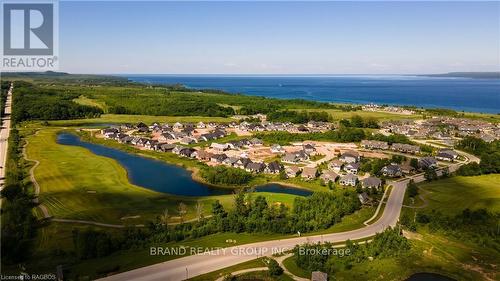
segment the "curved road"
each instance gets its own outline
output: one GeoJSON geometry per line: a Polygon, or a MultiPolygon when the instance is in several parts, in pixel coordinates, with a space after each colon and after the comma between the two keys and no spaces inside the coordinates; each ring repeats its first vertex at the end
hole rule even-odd
{"type": "MultiPolygon", "coordinates": [[[[383,214],[375,223],[366,226],[355,230],[344,232],[328,234],[267,241],[231,247],[222,250],[201,254],[184,257],[144,267],[110,276],[99,280],[108,281],[128,280],[149,281],[173,281],[184,280],[254,259],[263,256],[270,256],[277,251],[284,251],[292,249],[296,245],[307,243],[328,242],[343,242],[349,239],[354,240],[362,239],[370,237],[384,230],[389,227],[394,227],[398,222],[408,182],[412,179],[416,182],[423,182],[425,179],[422,173],[399,180],[390,183],[393,187],[388,198],[383,214]]],[[[451,163],[448,167],[449,172],[453,172],[458,169],[461,165],[471,161],[475,162],[479,162],[478,158],[474,156],[460,151],[461,154],[466,157],[466,161],[458,163],[451,163]]],[[[443,168],[440,168],[436,170],[438,175],[442,174],[443,168]]]]}
{"type": "Polygon", "coordinates": [[[270,256],[276,251],[290,250],[298,244],[309,243],[313,243],[326,241],[333,242],[342,242],[349,239],[354,240],[366,238],[370,237],[377,233],[381,232],[389,226],[395,226],[399,218],[400,213],[408,180],[393,182],[393,189],[389,196],[384,212],[378,221],[372,224],[362,228],[345,232],[304,237],[290,238],[286,239],[261,242],[231,247],[221,250],[203,254],[188,256],[149,266],[114,275],[101,279],[109,281],[116,280],[142,280],[140,281],[168,280],[175,281],[182,280],[221,269],[257,258],[263,256],[270,256]]]}

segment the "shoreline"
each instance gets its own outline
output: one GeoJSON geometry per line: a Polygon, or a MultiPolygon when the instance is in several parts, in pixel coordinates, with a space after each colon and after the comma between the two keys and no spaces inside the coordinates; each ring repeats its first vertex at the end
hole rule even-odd
{"type": "MultiPolygon", "coordinates": [[[[90,134],[82,141],[87,141],[94,144],[101,145],[111,148],[117,149],[121,151],[126,153],[130,153],[138,156],[153,159],[165,163],[176,166],[183,169],[187,170],[191,175],[191,179],[196,182],[200,184],[204,185],[210,188],[215,188],[231,190],[236,191],[240,189],[252,188],[261,186],[265,186],[271,184],[276,184],[284,187],[297,189],[311,192],[315,192],[307,187],[305,187],[295,184],[278,181],[274,180],[266,182],[259,184],[250,185],[234,186],[214,184],[208,182],[201,176],[200,172],[200,168],[192,166],[186,166],[180,163],[172,161],[168,161],[159,157],[147,154],[141,153],[130,152],[125,149],[121,148],[121,144],[118,146],[112,146],[105,144],[106,140],[105,139],[96,137],[90,134]],[[94,141],[95,140],[101,140],[104,142],[94,141]]],[[[82,128],[75,128],[77,136],[82,137],[78,130],[82,128]]],[[[132,146],[126,146],[132,149],[138,149],[132,146]]],[[[178,196],[178,195],[168,193],[169,195],[178,196]]]]}

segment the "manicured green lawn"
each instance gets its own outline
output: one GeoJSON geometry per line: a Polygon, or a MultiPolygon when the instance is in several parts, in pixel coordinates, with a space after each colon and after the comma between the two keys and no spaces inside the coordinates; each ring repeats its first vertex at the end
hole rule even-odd
{"type": "Polygon", "coordinates": [[[291,257],[285,259],[283,262],[284,267],[291,273],[296,276],[304,278],[310,278],[311,276],[311,272],[307,270],[303,269],[296,264],[295,260],[296,260],[295,256],[291,256],[291,257]]]}
{"type": "Polygon", "coordinates": [[[467,208],[474,209],[485,208],[493,212],[500,212],[500,174],[485,175],[470,177],[465,177],[459,176],[418,185],[423,189],[429,193],[424,193],[424,198],[429,204],[425,209],[435,209],[448,214],[453,214],[467,208]]]}
{"type": "MultiPolygon", "coordinates": [[[[74,146],[58,145],[55,140],[58,129],[44,129],[28,138],[29,144],[27,148],[28,158],[39,160],[40,164],[35,170],[35,176],[41,187],[40,200],[48,208],[50,213],[58,218],[78,219],[121,224],[125,222],[133,224],[142,223],[146,220],[151,220],[162,213],[167,207],[171,216],[177,216],[177,207],[181,201],[188,206],[188,212],[185,219],[191,219],[195,217],[195,206],[198,200],[204,205],[204,215],[209,215],[212,202],[218,198],[226,208],[232,208],[232,195],[196,198],[166,195],[131,184],[127,178],[126,171],[119,163],[112,159],[95,155],[86,149],[74,146]],[[140,216],[139,218],[123,220],[125,216],[140,216]]],[[[270,203],[281,202],[290,206],[296,196],[286,194],[258,193],[268,198],[270,203]]]]}

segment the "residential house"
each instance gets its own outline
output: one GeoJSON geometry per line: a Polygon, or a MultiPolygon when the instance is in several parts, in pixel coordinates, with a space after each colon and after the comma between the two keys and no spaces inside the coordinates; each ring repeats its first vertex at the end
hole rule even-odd
{"type": "Polygon", "coordinates": [[[237,157],[230,157],[226,158],[223,162],[224,165],[231,166],[231,167],[240,159],[237,157]]]}
{"type": "Polygon", "coordinates": [[[299,167],[295,166],[290,166],[285,169],[285,172],[288,178],[292,178],[297,176],[297,174],[302,170],[299,167]]]}
{"type": "Polygon", "coordinates": [[[458,154],[456,151],[449,149],[444,149],[437,152],[436,158],[443,161],[449,161],[451,162],[457,159],[459,155],[458,154]]]}
{"type": "Polygon", "coordinates": [[[352,174],[346,174],[348,175],[341,176],[339,182],[341,185],[348,186],[356,186],[357,182],[358,182],[358,178],[356,175],[352,174]]]}
{"type": "Polygon", "coordinates": [[[173,129],[180,131],[181,130],[185,127],[184,126],[182,123],[179,122],[177,122],[173,125],[173,129]]]}
{"type": "Polygon", "coordinates": [[[337,159],[332,161],[328,164],[328,169],[332,170],[338,173],[342,169],[343,163],[343,162],[337,159]]]}
{"type": "Polygon", "coordinates": [[[418,164],[419,162],[419,167],[425,170],[426,169],[433,168],[437,168],[438,164],[437,165],[437,160],[433,157],[423,157],[419,159],[418,164]]]}
{"type": "Polygon", "coordinates": [[[324,183],[335,182],[338,177],[338,174],[333,171],[329,170],[324,170],[320,177],[320,178],[324,183]]]}
{"type": "Polygon", "coordinates": [[[366,204],[370,202],[371,202],[371,200],[367,194],[366,192],[362,192],[361,194],[358,194],[358,198],[362,204],[366,204]]]}
{"type": "Polygon", "coordinates": [[[201,122],[198,122],[196,127],[200,129],[202,129],[206,128],[206,127],[205,123],[200,121],[201,122]]]}
{"type": "Polygon", "coordinates": [[[259,173],[263,172],[266,166],[264,165],[266,164],[254,162],[251,162],[246,165],[245,170],[248,172],[259,173]]]}
{"type": "Polygon", "coordinates": [[[357,163],[348,163],[344,166],[344,170],[348,173],[357,174],[358,171],[360,167],[360,163],[356,162],[357,163]]]}
{"type": "Polygon", "coordinates": [[[227,155],[225,154],[213,154],[211,157],[210,161],[216,163],[223,163],[223,162],[227,157],[227,155]]]}
{"type": "Polygon", "coordinates": [[[339,160],[345,163],[354,163],[359,161],[360,160],[360,156],[358,152],[351,150],[345,152],[340,156],[339,160]]]}
{"type": "Polygon", "coordinates": [[[285,150],[281,145],[277,144],[273,144],[270,149],[271,152],[274,153],[279,153],[277,154],[285,153],[285,150]]]}
{"type": "Polygon", "coordinates": [[[299,162],[300,161],[296,154],[294,153],[286,153],[282,158],[282,162],[286,163],[295,164],[299,162]]]}
{"type": "Polygon", "coordinates": [[[389,149],[389,146],[387,142],[372,140],[362,140],[361,142],[361,146],[368,149],[378,149],[385,150],[389,149]]]}
{"type": "Polygon", "coordinates": [[[245,168],[248,164],[252,162],[249,158],[246,158],[242,157],[237,160],[239,161],[236,161],[233,165],[234,167],[242,169],[246,169],[245,168]]]}
{"type": "Polygon", "coordinates": [[[196,154],[193,154],[196,150],[192,148],[184,148],[180,150],[179,155],[185,157],[191,157],[189,158],[195,157],[196,154]]]}
{"type": "Polygon", "coordinates": [[[318,172],[317,168],[309,167],[304,167],[302,171],[301,177],[306,179],[309,180],[315,179],[317,176],[318,172]]]}
{"type": "Polygon", "coordinates": [[[266,166],[265,171],[266,173],[275,174],[279,174],[283,168],[281,164],[276,161],[272,161],[274,162],[271,162],[266,166]]]}
{"type": "Polygon", "coordinates": [[[204,150],[198,150],[197,152],[196,150],[194,157],[199,160],[203,160],[207,161],[210,160],[213,155],[213,154],[208,152],[204,150]]]}
{"type": "Polygon", "coordinates": [[[263,145],[263,141],[257,138],[252,138],[250,141],[251,145],[254,146],[259,146],[263,145]]]}
{"type": "Polygon", "coordinates": [[[179,145],[177,145],[172,149],[172,153],[177,154],[177,156],[184,147],[179,145]]]}
{"type": "Polygon", "coordinates": [[[415,168],[407,163],[403,163],[402,165],[401,163],[401,169],[404,175],[405,174],[411,174],[415,172],[415,168]]]}
{"type": "Polygon", "coordinates": [[[377,189],[381,187],[382,186],[382,182],[379,178],[371,176],[371,177],[366,178],[361,181],[361,184],[363,188],[373,188],[377,189]]]}
{"type": "Polygon", "coordinates": [[[101,130],[101,134],[104,135],[105,138],[109,138],[110,135],[117,134],[119,133],[119,129],[115,128],[106,128],[101,130]]]}
{"type": "Polygon", "coordinates": [[[420,147],[415,145],[405,144],[398,143],[394,143],[391,147],[392,150],[401,152],[406,153],[410,153],[415,154],[420,153],[420,147]]]}
{"type": "Polygon", "coordinates": [[[177,146],[173,144],[162,143],[164,144],[158,144],[157,146],[157,150],[160,151],[164,152],[171,151],[177,146]]]}
{"type": "Polygon", "coordinates": [[[402,171],[400,166],[396,164],[390,164],[382,168],[382,174],[387,177],[398,177],[402,176],[402,171]]]}
{"type": "Polygon", "coordinates": [[[298,161],[306,161],[310,159],[309,154],[308,154],[303,150],[301,150],[295,153],[296,157],[300,160],[298,161]]]}
{"type": "Polygon", "coordinates": [[[187,145],[195,143],[195,139],[194,139],[190,137],[183,137],[180,141],[181,144],[187,145]]]}
{"type": "Polygon", "coordinates": [[[215,151],[222,152],[228,150],[229,148],[228,144],[226,144],[214,143],[216,142],[212,143],[210,147],[215,151]]]}
{"type": "Polygon", "coordinates": [[[316,147],[315,149],[314,145],[308,143],[308,144],[303,145],[303,148],[304,152],[308,154],[309,155],[314,155],[316,152],[316,147]]]}

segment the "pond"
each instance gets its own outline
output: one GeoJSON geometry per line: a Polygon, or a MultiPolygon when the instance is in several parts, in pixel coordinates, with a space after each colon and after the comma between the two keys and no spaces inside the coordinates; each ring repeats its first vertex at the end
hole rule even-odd
{"type": "Polygon", "coordinates": [[[456,280],[439,274],[433,273],[417,273],[412,275],[405,281],[456,281],[456,280]]]}
{"type": "MultiPolygon", "coordinates": [[[[193,180],[189,171],[181,167],[161,161],[143,157],[105,146],[83,141],[76,135],[69,133],[60,133],[57,138],[58,144],[78,146],[86,148],[97,155],[108,157],[116,160],[127,170],[129,181],[136,185],[160,192],[182,196],[205,196],[231,194],[235,190],[227,188],[219,188],[203,184],[193,180]]],[[[284,186],[277,184],[267,184],[254,188],[258,192],[268,192],[292,194],[293,195],[307,196],[312,194],[312,192],[302,189],[284,186]]]]}

